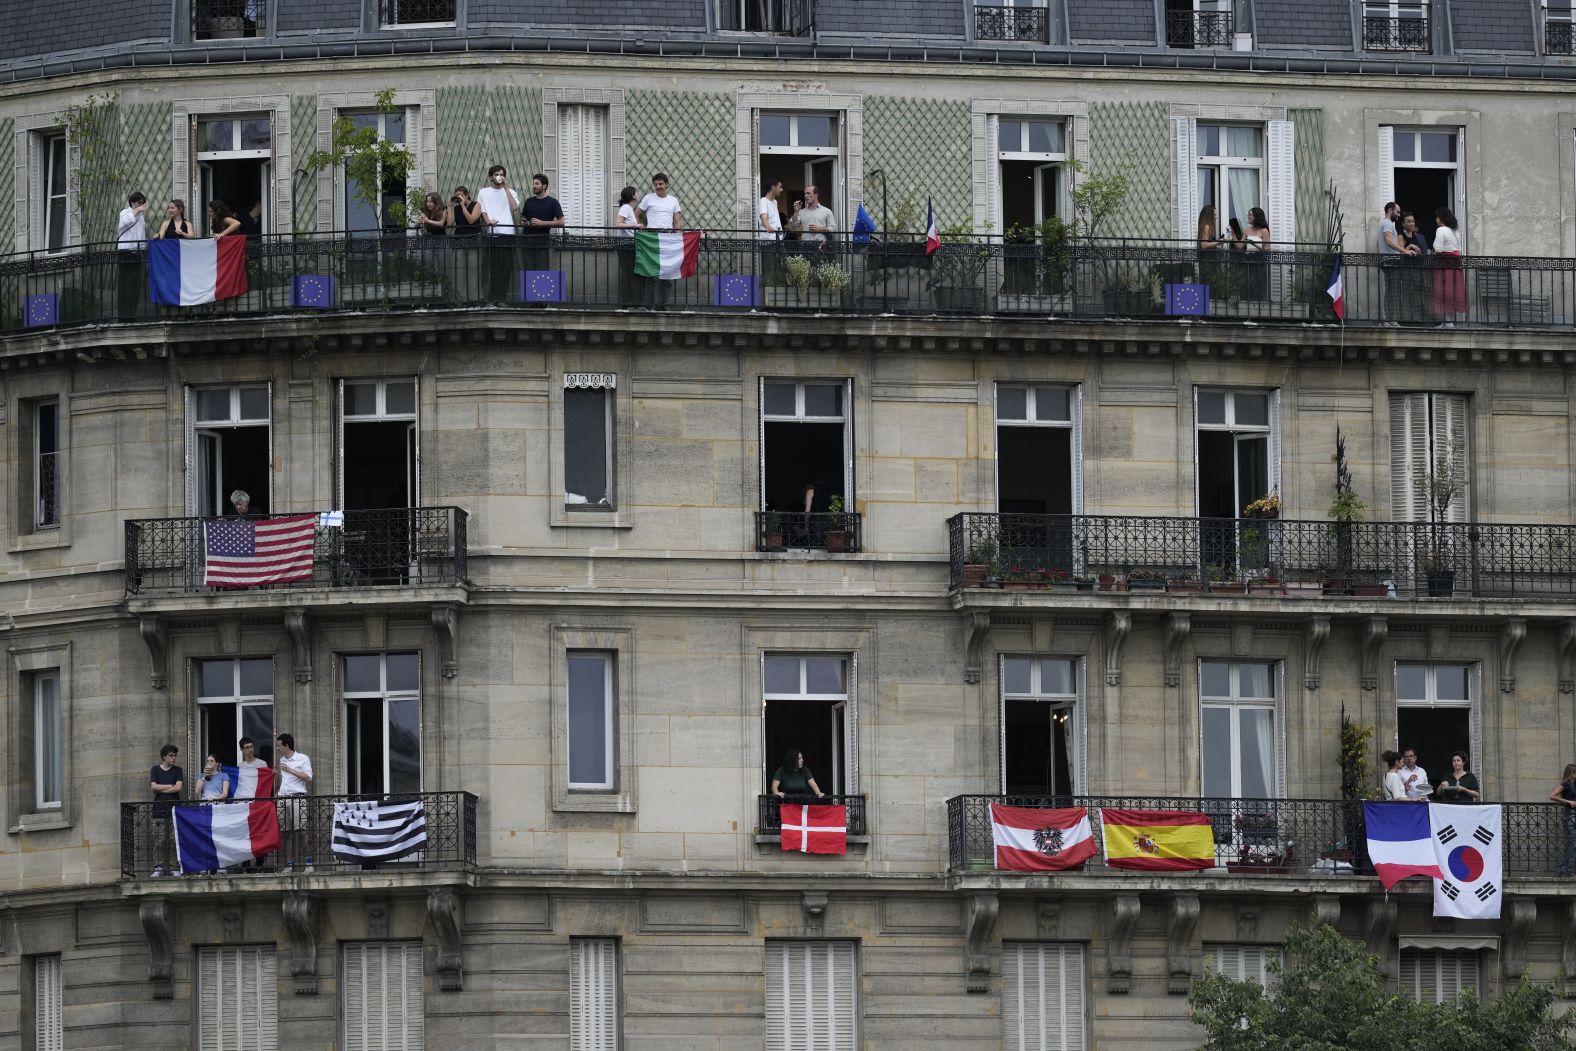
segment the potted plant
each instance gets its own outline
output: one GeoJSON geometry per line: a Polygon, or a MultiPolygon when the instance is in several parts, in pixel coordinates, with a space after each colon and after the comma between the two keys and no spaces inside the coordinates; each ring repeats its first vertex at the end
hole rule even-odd
{"type": "Polygon", "coordinates": [[[1005,571],[1002,576],[1004,588],[1008,590],[1025,590],[1030,589],[1033,571],[1019,567],[1013,567],[1005,571]]]}
{"type": "Polygon", "coordinates": [[[1426,580],[1427,592],[1430,597],[1452,597],[1454,588],[1455,572],[1450,531],[1445,527],[1452,503],[1465,489],[1464,465],[1453,446],[1442,440],[1433,452],[1428,471],[1414,478],[1414,487],[1419,497],[1427,503],[1429,512],[1428,539],[1420,559],[1426,580]]]}
{"type": "Polygon", "coordinates": [[[983,276],[990,253],[989,244],[983,240],[977,240],[971,223],[959,222],[941,229],[941,244],[932,256],[929,286],[937,310],[983,313],[985,292],[983,276]]]}
{"type": "Polygon", "coordinates": [[[1165,577],[1154,573],[1140,572],[1127,574],[1127,586],[1130,591],[1139,591],[1143,590],[1162,591],[1167,589],[1167,581],[1165,577]]]}
{"type": "Polygon", "coordinates": [[[1335,463],[1336,467],[1334,492],[1328,514],[1333,523],[1332,527],[1336,559],[1334,570],[1326,577],[1326,593],[1343,593],[1347,590],[1349,575],[1354,562],[1354,524],[1362,519],[1366,505],[1354,488],[1351,474],[1347,466],[1345,437],[1338,427],[1336,434],[1335,463]]]}
{"type": "Polygon", "coordinates": [[[1076,587],[1068,571],[1060,567],[1056,567],[1049,570],[1041,570],[1051,590],[1060,591],[1075,591],[1076,587]]]}
{"type": "Polygon", "coordinates": [[[1167,579],[1164,588],[1167,592],[1178,593],[1198,593],[1203,591],[1203,582],[1197,577],[1175,577],[1167,579]]]}
{"type": "Polygon", "coordinates": [[[1071,578],[1075,590],[1081,592],[1093,592],[1097,584],[1097,577],[1086,575],[1076,575],[1071,578]]]}
{"type": "Polygon", "coordinates": [[[1158,273],[1137,262],[1117,262],[1114,266],[1111,279],[1103,294],[1106,313],[1117,316],[1141,316],[1153,314],[1157,305],[1163,301],[1162,283],[1158,273]]]}
{"type": "Polygon", "coordinates": [[[997,567],[999,548],[994,532],[973,537],[965,554],[962,572],[962,588],[974,588],[983,586],[991,575],[993,567],[997,567]]]}
{"type": "Polygon", "coordinates": [[[1233,825],[1241,842],[1236,861],[1227,862],[1228,872],[1258,874],[1287,874],[1294,859],[1294,845],[1292,841],[1283,839],[1277,815],[1270,811],[1241,812],[1233,818],[1233,825]]]}
{"type": "Polygon", "coordinates": [[[815,283],[825,295],[820,298],[824,300],[828,298],[833,302],[824,305],[840,305],[851,282],[849,272],[835,262],[824,262],[813,266],[812,275],[815,283]]]}
{"type": "Polygon", "coordinates": [[[784,548],[783,524],[782,515],[774,511],[767,511],[763,516],[762,524],[763,542],[764,548],[768,550],[780,550],[784,548]]]}
{"type": "Polygon", "coordinates": [[[1216,594],[1243,594],[1246,590],[1246,584],[1237,578],[1228,566],[1212,566],[1209,571],[1209,592],[1216,594]]]}
{"type": "Polygon", "coordinates": [[[825,549],[829,552],[847,552],[849,548],[849,535],[844,515],[844,502],[841,494],[835,494],[829,499],[828,512],[831,518],[824,535],[825,549]]]}
{"type": "Polygon", "coordinates": [[[1037,223],[1015,225],[1008,230],[1003,244],[1002,310],[1020,309],[1041,312],[1052,306],[1044,300],[1067,293],[1072,269],[1072,248],[1073,226],[1059,216],[1052,216],[1037,223]]]}
{"type": "Polygon", "coordinates": [[[1098,591],[1110,591],[1115,590],[1116,584],[1116,578],[1114,574],[1102,573],[1097,576],[1098,591]]]}

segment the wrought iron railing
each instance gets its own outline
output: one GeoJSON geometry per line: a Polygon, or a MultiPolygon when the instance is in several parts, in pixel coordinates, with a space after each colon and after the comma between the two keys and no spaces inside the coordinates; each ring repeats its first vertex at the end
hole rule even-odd
{"type": "Polygon", "coordinates": [[[847,834],[853,836],[867,835],[865,796],[852,794],[828,794],[820,797],[806,796],[790,796],[784,799],[768,794],[758,795],[758,835],[781,835],[781,805],[805,804],[844,805],[847,809],[847,834]]]}
{"type": "MultiPolygon", "coordinates": [[[[296,865],[317,872],[401,871],[475,866],[477,854],[476,814],[478,797],[468,792],[426,792],[384,796],[348,795],[314,795],[275,800],[282,835],[298,837],[291,845],[296,865]],[[333,852],[335,804],[379,799],[391,803],[420,802],[427,844],[417,852],[395,861],[372,861],[333,852]]],[[[162,875],[173,875],[178,864],[171,806],[159,802],[122,802],[121,807],[121,869],[124,878],[148,878],[158,869],[162,875]]],[[[263,874],[283,871],[285,856],[283,850],[259,861],[225,870],[230,874],[263,874]]],[[[207,807],[213,804],[196,801],[175,804],[187,808],[207,807]]]]}
{"type": "Polygon", "coordinates": [[[814,0],[720,0],[716,6],[718,30],[730,32],[752,32],[796,36],[807,36],[813,31],[815,12],[814,0]]]}
{"type": "Polygon", "coordinates": [[[60,451],[39,453],[37,460],[35,528],[53,528],[59,526],[59,479],[60,451]]]}
{"type": "Polygon", "coordinates": [[[1232,47],[1233,21],[1231,12],[1173,11],[1166,14],[1167,45],[1174,48],[1225,48],[1232,47]]]}
{"type": "Polygon", "coordinates": [[[1567,56],[1576,54],[1576,33],[1573,33],[1573,22],[1569,20],[1558,20],[1546,18],[1545,23],[1544,48],[1545,54],[1567,56]]]}
{"type": "MultiPolygon", "coordinates": [[[[343,525],[317,524],[314,534],[311,577],[287,583],[260,585],[263,589],[310,587],[428,586],[461,583],[467,580],[467,513],[456,506],[343,511],[343,525]]],[[[204,523],[229,520],[191,517],[131,520],[125,523],[126,594],[236,590],[232,587],[207,586],[204,582],[207,553],[204,523]]],[[[280,516],[256,516],[253,524],[280,516]]]]}
{"type": "Polygon", "coordinates": [[[260,37],[266,35],[267,0],[191,0],[191,32],[193,40],[207,40],[260,37]]]}
{"type": "Polygon", "coordinates": [[[1066,576],[1097,580],[1100,590],[1172,590],[1240,593],[1365,595],[1411,599],[1459,597],[1569,600],[1576,592],[1576,526],[1555,524],[1451,523],[1013,514],[968,512],[948,519],[952,587],[1038,587],[1066,576]]]}
{"type": "MultiPolygon", "coordinates": [[[[1137,797],[962,795],[947,800],[950,870],[993,870],[995,861],[990,803],[1024,807],[1086,807],[1098,852],[1085,871],[1105,871],[1101,816],[1102,807],[1202,812],[1211,819],[1217,864],[1237,873],[1268,875],[1371,875],[1373,870],[1366,851],[1366,825],[1362,802],[1336,800],[1137,797]]],[[[1567,810],[1548,802],[1502,803],[1502,848],[1505,875],[1522,877],[1553,876],[1564,866],[1567,810]]],[[[1388,806],[1414,806],[1399,801],[1388,806]]]]}
{"type": "Polygon", "coordinates": [[[990,6],[977,4],[974,9],[975,15],[975,39],[980,40],[1047,42],[1049,21],[1047,7],[1013,6],[990,6]]]}
{"type": "Polygon", "coordinates": [[[756,549],[760,551],[774,551],[796,549],[815,549],[836,552],[857,552],[861,550],[861,515],[854,512],[787,512],[765,511],[756,513],[756,549]]]}
{"type": "Polygon", "coordinates": [[[447,24],[456,22],[456,0],[379,0],[380,25],[386,27],[427,24],[447,24]]]}
{"type": "Polygon", "coordinates": [[[1363,48],[1369,51],[1427,53],[1432,50],[1429,19],[1425,16],[1401,17],[1377,16],[1365,16],[1363,20],[1363,48]]]}

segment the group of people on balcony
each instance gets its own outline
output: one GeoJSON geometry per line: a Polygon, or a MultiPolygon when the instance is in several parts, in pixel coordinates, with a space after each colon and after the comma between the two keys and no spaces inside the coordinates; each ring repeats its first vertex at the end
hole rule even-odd
{"type": "Polygon", "coordinates": [[[1236,216],[1231,217],[1225,230],[1219,226],[1217,208],[1210,203],[1201,208],[1198,220],[1197,237],[1200,253],[1199,282],[1220,290],[1229,283],[1233,289],[1232,297],[1264,301],[1269,296],[1268,257],[1273,241],[1266,214],[1261,207],[1248,208],[1246,230],[1236,216]],[[1227,276],[1234,271],[1244,275],[1242,289],[1227,276]]]}
{"type": "Polygon", "coordinates": [[[1441,328],[1453,328],[1457,315],[1464,315],[1467,309],[1458,220],[1446,206],[1435,211],[1432,241],[1419,229],[1416,216],[1393,201],[1386,203],[1377,233],[1377,251],[1380,257],[1384,299],[1384,325],[1433,321],[1441,328]]]}
{"type": "Polygon", "coordinates": [[[1435,786],[1429,781],[1426,770],[1417,764],[1416,749],[1408,747],[1402,751],[1384,751],[1380,758],[1387,764],[1382,787],[1384,799],[1388,801],[1417,802],[1472,803],[1481,802],[1482,793],[1478,778],[1470,771],[1468,755],[1463,749],[1450,753],[1452,772],[1435,786]]]}

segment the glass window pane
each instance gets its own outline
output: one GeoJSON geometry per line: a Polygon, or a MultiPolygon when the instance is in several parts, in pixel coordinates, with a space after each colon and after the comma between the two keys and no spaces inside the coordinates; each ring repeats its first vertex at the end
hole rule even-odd
{"type": "Polygon", "coordinates": [[[797,411],[795,392],[795,385],[791,383],[771,382],[764,385],[764,410],[767,415],[778,416],[795,416],[797,411]]]}
{"type": "Polygon", "coordinates": [[[997,387],[997,418],[1003,420],[1026,420],[1028,415],[1028,388],[1002,385],[997,387]]]}
{"type": "Polygon", "coordinates": [[[806,660],[806,670],[807,692],[814,694],[845,694],[844,669],[844,661],[839,658],[812,658],[806,660]]]}
{"type": "Polygon", "coordinates": [[[1238,696],[1242,698],[1265,699],[1273,699],[1274,695],[1273,677],[1272,673],[1273,665],[1254,663],[1238,664],[1238,696]]]}
{"type": "Polygon", "coordinates": [[[1063,126],[1060,122],[1036,121],[1028,123],[1029,139],[1029,148],[1031,152],[1052,153],[1064,153],[1063,126]]]}
{"type": "Polygon", "coordinates": [[[1396,162],[1411,162],[1415,160],[1415,137],[1413,133],[1396,132],[1393,136],[1393,157],[1396,162]]]}
{"type": "Polygon", "coordinates": [[[1274,713],[1272,709],[1244,707],[1239,709],[1240,755],[1240,795],[1245,798],[1268,798],[1274,795],[1274,713]]]}
{"type": "Polygon", "coordinates": [[[1202,794],[1207,797],[1230,797],[1232,793],[1230,724],[1231,720],[1231,709],[1217,706],[1205,706],[1202,710],[1202,794]]]}
{"type": "Polygon", "coordinates": [[[40,455],[59,451],[58,424],[58,403],[48,402],[38,404],[36,411],[37,432],[36,439],[36,450],[40,455]]]}
{"type": "Polygon", "coordinates": [[[571,784],[604,785],[610,782],[606,751],[609,730],[606,707],[606,678],[607,658],[600,656],[572,656],[568,657],[569,751],[569,780],[571,784]]]}
{"type": "Polygon", "coordinates": [[[764,146],[790,146],[790,117],[785,114],[761,114],[760,119],[760,143],[764,146]]]}
{"type": "Polygon", "coordinates": [[[1456,134],[1452,133],[1425,133],[1420,136],[1421,140],[1421,161],[1437,163],[1451,163],[1455,161],[1456,134]]]}
{"type": "Polygon", "coordinates": [[[200,122],[198,132],[199,150],[205,152],[230,151],[234,149],[234,125],[232,120],[200,122]]]}
{"type": "Polygon", "coordinates": [[[1435,668],[1436,699],[1443,701],[1468,701],[1469,696],[1470,667],[1465,665],[1443,665],[1435,668]]]}
{"type": "Polygon", "coordinates": [[[198,662],[198,689],[200,697],[229,697],[235,695],[235,666],[232,660],[215,660],[198,662]]]}
{"type": "Polygon", "coordinates": [[[200,390],[196,392],[196,411],[198,421],[227,421],[231,419],[231,392],[228,388],[200,390]]]}
{"type": "Polygon", "coordinates": [[[1234,394],[1235,423],[1244,426],[1269,426],[1269,395],[1261,393],[1239,393],[1234,394]]]}
{"type": "Polygon", "coordinates": [[[1197,128],[1197,154],[1202,157],[1208,157],[1221,156],[1220,143],[1220,130],[1219,126],[1200,125],[1197,128]]]}
{"type": "Polygon", "coordinates": [[[1048,695],[1071,695],[1074,691],[1074,661],[1059,659],[1041,661],[1041,674],[1040,693],[1048,695]]]}
{"type": "Polygon", "coordinates": [[[270,148],[271,142],[271,130],[269,118],[249,118],[241,121],[241,141],[240,148],[244,150],[265,150],[270,148]]]}
{"type": "Polygon", "coordinates": [[[378,124],[378,114],[374,113],[356,113],[350,115],[350,120],[353,127],[357,129],[371,129],[376,131],[378,124]]]}
{"type": "Polygon", "coordinates": [[[385,386],[385,413],[393,415],[414,415],[416,410],[415,395],[415,384],[411,381],[390,381],[385,386]]]}
{"type": "Polygon", "coordinates": [[[827,147],[836,145],[835,118],[830,116],[808,115],[800,115],[797,119],[798,140],[797,145],[807,147],[827,147]]]}
{"type": "Polygon", "coordinates": [[[59,708],[59,680],[53,674],[37,678],[37,704],[35,712],[35,727],[39,767],[37,773],[37,797],[39,803],[55,803],[61,801],[60,768],[61,750],[59,708]]]}
{"type": "Polygon", "coordinates": [[[387,654],[386,661],[386,688],[388,692],[420,692],[420,666],[419,655],[415,653],[387,654]]]}
{"type": "Polygon", "coordinates": [[[1227,156],[1238,157],[1259,157],[1263,156],[1262,137],[1262,129],[1255,127],[1229,127],[1227,131],[1227,156]]]}
{"type": "Polygon", "coordinates": [[[1203,696],[1215,698],[1230,698],[1230,666],[1227,662],[1211,661],[1201,662],[1201,688],[1203,696]]]}
{"type": "Polygon", "coordinates": [[[266,387],[250,387],[241,389],[239,398],[240,404],[240,418],[250,420],[265,420],[269,418],[268,392],[266,387]]]}
{"type": "MultiPolygon", "coordinates": [[[[254,755],[271,766],[274,765],[275,747],[275,731],[273,725],[274,708],[271,703],[241,705],[242,720],[240,736],[252,737],[255,746],[254,755]]],[[[239,757],[239,749],[235,753],[239,757]]]]}
{"type": "Polygon", "coordinates": [[[403,110],[395,110],[384,115],[383,138],[392,143],[405,143],[405,114],[403,110]]]}
{"type": "Polygon", "coordinates": [[[837,417],[842,416],[842,398],[843,388],[841,384],[806,384],[804,399],[806,416],[837,417]]]}
{"type": "Polygon", "coordinates": [[[413,793],[421,791],[420,734],[419,701],[413,698],[389,700],[386,705],[388,718],[388,756],[389,772],[388,791],[396,793],[413,793]]]}
{"type": "Polygon", "coordinates": [[[353,655],[345,657],[345,693],[382,693],[381,668],[381,658],[377,655],[353,655]]]}
{"type": "Polygon", "coordinates": [[[1203,424],[1222,424],[1226,423],[1225,393],[1216,391],[1200,391],[1197,396],[1197,405],[1198,423],[1203,424]]]}
{"type": "Polygon", "coordinates": [[[1407,665],[1403,664],[1396,667],[1397,697],[1403,700],[1423,700],[1427,699],[1426,668],[1421,665],[1407,665]]]}
{"type": "Polygon", "coordinates": [[[1070,391],[1065,388],[1041,387],[1035,390],[1036,419],[1042,421],[1070,421],[1070,391]]]}
{"type": "Polygon", "coordinates": [[[800,662],[796,657],[768,656],[765,660],[765,691],[770,694],[801,694],[800,671],[800,662]]]}
{"type": "Polygon", "coordinates": [[[376,382],[345,382],[344,387],[344,413],[347,417],[376,416],[376,382]]]}
{"type": "Polygon", "coordinates": [[[1009,694],[1027,695],[1032,693],[1032,662],[1031,658],[1015,657],[1003,658],[1003,691],[1009,694]]]}
{"type": "Polygon", "coordinates": [[[1022,122],[1011,120],[1002,120],[999,124],[999,151],[1004,152],[1022,152],[1022,122]]]}
{"type": "Polygon", "coordinates": [[[565,502],[570,505],[608,506],[610,502],[607,409],[608,390],[572,388],[564,391],[565,502]]]}
{"type": "Polygon", "coordinates": [[[272,696],[273,663],[271,659],[270,658],[239,660],[240,672],[240,692],[242,696],[272,696]]]}

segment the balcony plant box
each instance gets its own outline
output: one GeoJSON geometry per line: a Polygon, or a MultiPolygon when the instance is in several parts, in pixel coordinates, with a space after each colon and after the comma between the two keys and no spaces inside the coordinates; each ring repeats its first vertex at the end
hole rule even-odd
{"type": "Polygon", "coordinates": [[[989,574],[989,567],[982,563],[965,563],[963,567],[961,586],[965,588],[978,588],[984,586],[989,574]]]}
{"type": "Polygon", "coordinates": [[[1098,590],[1103,591],[1111,591],[1115,589],[1116,585],[1116,579],[1114,575],[1110,574],[1100,574],[1098,577],[1098,590]]]}
{"type": "Polygon", "coordinates": [[[1374,597],[1381,598],[1389,596],[1389,588],[1386,584],[1361,583],[1352,585],[1351,594],[1356,597],[1374,597]]]}
{"type": "Polygon", "coordinates": [[[1214,594],[1233,595],[1241,595],[1245,593],[1246,589],[1246,585],[1240,582],[1221,582],[1219,583],[1212,583],[1209,588],[1210,592],[1214,594]]]}
{"type": "Polygon", "coordinates": [[[1332,575],[1324,577],[1323,586],[1323,594],[1328,595],[1346,595],[1350,593],[1350,582],[1348,577],[1332,575]]]}
{"type": "Polygon", "coordinates": [[[829,501],[828,512],[835,519],[825,533],[825,544],[827,552],[843,553],[849,551],[849,539],[844,518],[844,502],[841,494],[834,494],[829,501]]]}
{"type": "MultiPolygon", "coordinates": [[[[1076,590],[1080,592],[1094,592],[1097,582],[1095,577],[1074,577],[1073,582],[1076,590]]],[[[1109,590],[1109,587],[1102,585],[1101,590],[1109,590]]]]}
{"type": "Polygon", "coordinates": [[[1228,862],[1226,866],[1228,872],[1234,874],[1259,875],[1289,875],[1292,870],[1290,866],[1279,864],[1268,864],[1246,861],[1228,862]]]}
{"type": "Polygon", "coordinates": [[[1165,584],[1165,591],[1173,593],[1200,593],[1203,589],[1203,583],[1198,578],[1172,578],[1165,584]]]}
{"type": "Polygon", "coordinates": [[[1454,569],[1428,569],[1425,573],[1428,597],[1443,598],[1453,597],[1456,572],[1454,569]]]}
{"type": "Polygon", "coordinates": [[[763,545],[766,550],[782,550],[784,546],[784,537],[781,517],[775,514],[768,513],[764,518],[762,530],[763,534],[763,545]]]}
{"type": "Polygon", "coordinates": [[[1129,591],[1164,591],[1168,587],[1165,578],[1155,577],[1132,576],[1127,579],[1127,586],[1129,591]]]}

